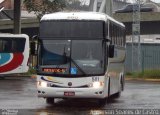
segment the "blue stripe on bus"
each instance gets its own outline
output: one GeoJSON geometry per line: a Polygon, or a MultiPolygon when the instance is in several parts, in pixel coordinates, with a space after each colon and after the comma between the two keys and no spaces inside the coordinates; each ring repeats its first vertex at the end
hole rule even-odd
{"type": "Polygon", "coordinates": [[[10,53],[0,53],[0,65],[2,65],[6,63],[10,60],[11,56],[10,53]]]}

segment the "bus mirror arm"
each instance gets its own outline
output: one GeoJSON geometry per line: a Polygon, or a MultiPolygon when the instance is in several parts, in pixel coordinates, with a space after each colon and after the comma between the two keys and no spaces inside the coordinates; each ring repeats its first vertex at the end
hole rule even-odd
{"type": "Polygon", "coordinates": [[[33,37],[32,35],[32,41],[30,43],[31,53],[30,51],[31,55],[37,55],[37,45],[38,39],[38,35],[34,35],[33,37]]]}
{"type": "Polygon", "coordinates": [[[109,58],[113,58],[114,56],[114,46],[115,45],[111,44],[109,46],[109,58]]]}
{"type": "Polygon", "coordinates": [[[33,35],[32,37],[32,41],[37,40],[38,39],[38,35],[33,35]]]}
{"type": "Polygon", "coordinates": [[[34,41],[33,40],[30,44],[31,51],[30,49],[31,56],[32,55],[36,55],[37,54],[36,51],[36,42],[34,41]]]}

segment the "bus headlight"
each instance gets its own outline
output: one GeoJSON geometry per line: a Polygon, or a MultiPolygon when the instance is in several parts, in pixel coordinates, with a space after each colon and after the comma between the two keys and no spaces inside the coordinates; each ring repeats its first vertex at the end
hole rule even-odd
{"type": "Polygon", "coordinates": [[[47,87],[47,83],[48,82],[40,81],[36,84],[39,86],[43,87],[47,87]]]}
{"type": "Polygon", "coordinates": [[[104,86],[104,82],[94,82],[88,86],[95,88],[99,88],[104,86]]]}
{"type": "Polygon", "coordinates": [[[93,82],[93,88],[99,88],[101,86],[100,82],[93,82]]]}

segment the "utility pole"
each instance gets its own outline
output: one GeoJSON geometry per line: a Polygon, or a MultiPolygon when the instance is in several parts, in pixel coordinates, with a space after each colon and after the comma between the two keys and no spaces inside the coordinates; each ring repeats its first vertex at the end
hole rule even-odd
{"type": "Polygon", "coordinates": [[[132,32],[132,72],[138,71],[140,72],[142,71],[141,60],[141,50],[140,35],[140,22],[141,18],[140,14],[141,16],[140,9],[140,0],[135,0],[135,2],[133,6],[133,17],[132,32]]]}
{"type": "Polygon", "coordinates": [[[20,34],[21,32],[21,0],[14,0],[14,34],[20,34]]]}

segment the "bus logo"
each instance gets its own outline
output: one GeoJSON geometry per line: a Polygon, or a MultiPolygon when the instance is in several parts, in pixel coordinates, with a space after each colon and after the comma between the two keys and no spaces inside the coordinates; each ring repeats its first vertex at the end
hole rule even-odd
{"type": "Polygon", "coordinates": [[[68,82],[68,86],[72,86],[72,82],[68,82]]]}

